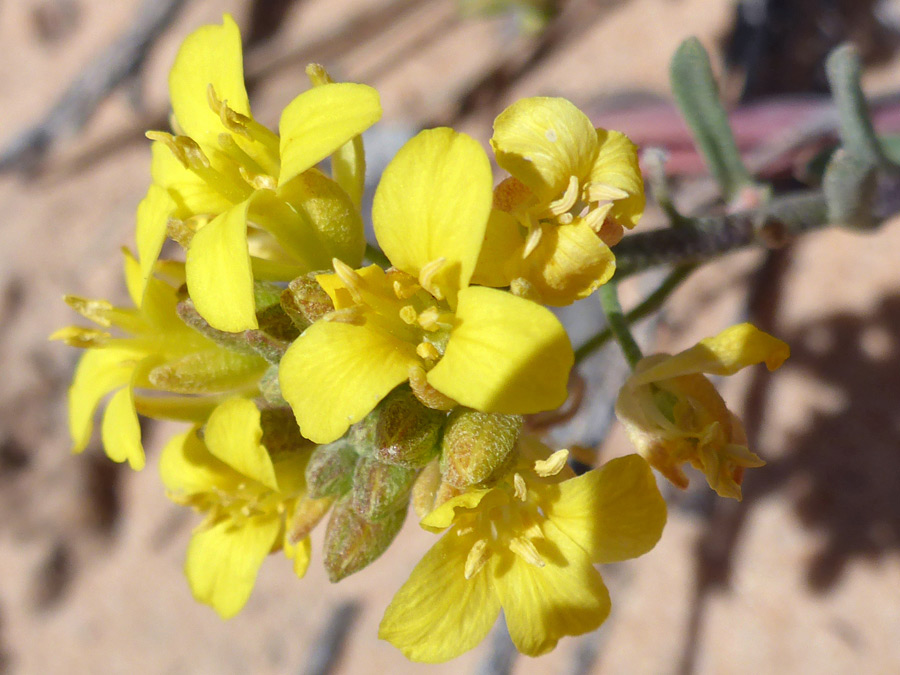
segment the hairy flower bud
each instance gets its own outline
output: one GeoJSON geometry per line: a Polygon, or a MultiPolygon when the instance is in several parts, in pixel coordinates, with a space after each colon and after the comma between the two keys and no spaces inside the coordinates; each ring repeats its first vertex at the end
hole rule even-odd
{"type": "Polygon", "coordinates": [[[379,461],[408,468],[419,468],[424,466],[438,454],[440,433],[447,417],[445,413],[425,407],[410,390],[401,388],[389,395],[379,408],[379,417],[375,434],[375,456],[379,461]]]}
{"type": "Polygon", "coordinates": [[[452,411],[444,428],[442,444],[441,471],[444,481],[454,486],[462,488],[488,481],[502,470],[513,457],[513,450],[523,423],[522,416],[485,413],[463,408],[458,408],[452,411]]]}
{"type": "Polygon", "coordinates": [[[407,510],[403,507],[374,522],[364,519],[358,514],[353,506],[351,497],[346,496],[334,505],[326,530],[324,545],[324,565],[331,581],[336,582],[366,567],[383,553],[394,539],[401,528],[405,519],[407,510]]]}
{"type": "Polygon", "coordinates": [[[315,273],[311,273],[292,280],[280,296],[280,304],[284,311],[300,331],[304,330],[321,317],[334,310],[334,306],[329,296],[315,280],[315,273]]]}
{"type": "Polygon", "coordinates": [[[417,474],[417,470],[384,463],[372,457],[364,457],[357,462],[353,478],[352,495],[353,506],[359,515],[370,521],[378,520],[396,510],[407,505],[411,488],[417,474]]]}
{"type": "Polygon", "coordinates": [[[317,447],[313,452],[306,468],[306,478],[310,498],[339,497],[350,490],[353,484],[354,468],[359,458],[355,449],[347,441],[341,440],[334,443],[317,447]]]}

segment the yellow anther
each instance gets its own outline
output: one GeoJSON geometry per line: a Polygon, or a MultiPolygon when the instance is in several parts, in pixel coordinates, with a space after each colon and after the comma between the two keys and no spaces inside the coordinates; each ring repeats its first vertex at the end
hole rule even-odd
{"type": "Polygon", "coordinates": [[[523,537],[516,537],[510,540],[509,545],[510,550],[528,563],[540,568],[545,566],[545,563],[532,542],[528,539],[523,537]]]}
{"type": "Polygon", "coordinates": [[[94,300],[72,295],[65,295],[64,300],[71,308],[87,319],[107,328],[112,324],[110,319],[114,309],[113,305],[107,301],[103,300],[94,300]]]}
{"type": "Polygon", "coordinates": [[[476,529],[472,526],[466,526],[464,527],[460,527],[455,530],[455,534],[458,536],[464,536],[473,532],[476,529]]]}
{"type": "Polygon", "coordinates": [[[532,282],[522,277],[517,277],[512,280],[510,284],[510,292],[515,296],[541,303],[541,296],[539,292],[532,282]]]}
{"type": "Polygon", "coordinates": [[[608,215],[613,206],[611,202],[600,204],[600,205],[590,210],[584,218],[584,221],[594,232],[599,234],[608,215]]]}
{"type": "Polygon", "coordinates": [[[630,194],[623,189],[601,183],[590,183],[585,190],[588,202],[598,202],[613,201],[627,198],[630,194]]]}
{"type": "Polygon", "coordinates": [[[439,274],[446,264],[446,258],[441,257],[428,263],[420,269],[419,280],[420,285],[430,293],[434,297],[439,300],[443,300],[445,296],[435,277],[439,274]]]}
{"type": "Polygon", "coordinates": [[[149,131],[145,134],[148,139],[164,143],[185,168],[194,170],[209,169],[210,162],[198,144],[188,136],[174,136],[166,132],[154,131],[149,131]]]}
{"type": "Polygon", "coordinates": [[[523,502],[527,500],[527,487],[524,478],[517,471],[513,477],[514,490],[516,498],[523,502]]]}
{"type": "Polygon", "coordinates": [[[306,68],[305,71],[312,84],[316,86],[333,83],[334,81],[322,65],[314,63],[309,63],[306,68]]]}
{"type": "Polygon", "coordinates": [[[428,331],[436,331],[439,327],[439,321],[441,317],[441,312],[437,307],[431,306],[421,312],[418,316],[418,324],[424,329],[428,331]]]}
{"type": "Polygon", "coordinates": [[[323,321],[343,323],[355,325],[364,325],[365,319],[363,309],[357,305],[336,310],[324,315],[321,319],[323,321]]]}
{"type": "Polygon", "coordinates": [[[262,173],[253,173],[242,165],[238,167],[241,177],[249,184],[256,189],[263,189],[275,191],[277,187],[277,182],[272,176],[262,173]]]}
{"type": "Polygon", "coordinates": [[[572,213],[568,212],[558,215],[557,219],[558,223],[564,225],[570,224],[574,221],[574,217],[572,213]]]}
{"type": "Polygon", "coordinates": [[[423,341],[417,345],[416,352],[421,358],[436,361],[442,356],[435,346],[430,343],[423,341]]]}
{"type": "Polygon", "coordinates": [[[548,205],[547,210],[554,216],[559,216],[569,211],[573,208],[577,201],[579,193],[579,182],[577,176],[570,176],[569,182],[565,191],[559,199],[553,201],[548,205]]]}
{"type": "Polygon", "coordinates": [[[398,299],[405,300],[411,297],[421,288],[412,277],[402,280],[394,279],[392,286],[394,294],[398,299]]]}
{"type": "Polygon", "coordinates": [[[472,547],[467,557],[464,569],[464,575],[467,580],[471,578],[481,570],[489,559],[491,554],[487,539],[479,539],[472,547]]]}
{"type": "Polygon", "coordinates": [[[356,303],[362,302],[361,293],[364,289],[366,284],[362,276],[351,267],[337,258],[333,258],[332,262],[335,272],[350,293],[356,303]]]}
{"type": "Polygon", "coordinates": [[[535,225],[529,232],[526,239],[524,250],[522,254],[522,258],[527,258],[537,247],[543,235],[543,228],[539,225],[535,225]]]}
{"type": "Polygon", "coordinates": [[[74,326],[69,326],[56,331],[48,338],[51,340],[60,340],[71,346],[81,348],[91,348],[100,347],[112,336],[108,333],[97,329],[74,326]]]}
{"type": "Polygon", "coordinates": [[[566,465],[569,453],[568,449],[562,449],[555,452],[544,460],[539,460],[535,462],[534,469],[538,476],[543,477],[547,477],[554,476],[561,472],[566,465]]]}
{"type": "Polygon", "coordinates": [[[399,314],[400,318],[408,325],[412,325],[416,324],[419,317],[416,312],[412,305],[405,305],[400,309],[399,314]]]}
{"type": "Polygon", "coordinates": [[[227,102],[219,100],[215,92],[213,85],[209,84],[207,90],[207,99],[210,109],[219,116],[222,123],[229,131],[240,135],[251,140],[251,135],[247,128],[250,119],[228,107],[227,102]]]}

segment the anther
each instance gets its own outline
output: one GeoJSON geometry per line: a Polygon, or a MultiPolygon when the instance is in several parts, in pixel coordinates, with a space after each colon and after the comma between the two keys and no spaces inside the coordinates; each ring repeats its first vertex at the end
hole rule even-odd
{"type": "Polygon", "coordinates": [[[516,537],[510,540],[509,545],[510,550],[528,563],[540,568],[545,566],[545,563],[532,542],[528,539],[523,537],[516,537]]]}
{"type": "Polygon", "coordinates": [[[416,352],[421,358],[436,361],[442,356],[435,346],[428,342],[423,341],[417,345],[416,352]]]}
{"type": "Polygon", "coordinates": [[[566,465],[569,453],[568,449],[562,449],[555,452],[544,460],[539,460],[535,462],[534,469],[538,476],[546,478],[547,477],[554,476],[560,473],[566,465]]]}
{"type": "Polygon", "coordinates": [[[527,487],[524,478],[517,471],[513,477],[514,490],[516,498],[523,502],[527,501],[527,487]]]}
{"type": "Polygon", "coordinates": [[[543,235],[543,228],[539,225],[532,228],[529,232],[526,239],[524,250],[522,256],[523,258],[527,258],[537,247],[543,235]]]}
{"type": "Polygon", "coordinates": [[[419,280],[420,285],[424,288],[434,297],[438,300],[444,300],[444,295],[435,278],[440,272],[446,264],[446,258],[441,257],[428,263],[420,269],[419,280]]]}
{"type": "Polygon", "coordinates": [[[400,318],[408,325],[412,325],[416,324],[419,317],[416,312],[412,305],[405,305],[400,309],[399,314],[400,318]]]}
{"type": "Polygon", "coordinates": [[[471,578],[481,570],[489,559],[491,554],[487,539],[479,539],[472,547],[467,557],[464,569],[464,575],[467,580],[471,578]]]}
{"type": "Polygon", "coordinates": [[[629,195],[628,191],[607,184],[599,183],[592,183],[586,188],[587,197],[589,202],[594,202],[613,201],[627,198],[629,195]]]}
{"type": "Polygon", "coordinates": [[[332,263],[336,274],[344,284],[357,304],[361,302],[361,292],[365,286],[365,280],[351,267],[337,258],[333,258],[332,263]]]}
{"type": "Polygon", "coordinates": [[[548,205],[547,210],[554,216],[559,216],[571,210],[577,201],[579,190],[579,182],[577,176],[570,176],[569,182],[565,191],[559,199],[553,201],[548,205]]]}

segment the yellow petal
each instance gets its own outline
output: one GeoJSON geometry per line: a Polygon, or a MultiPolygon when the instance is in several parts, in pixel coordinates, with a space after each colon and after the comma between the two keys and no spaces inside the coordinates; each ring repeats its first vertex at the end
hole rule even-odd
{"type": "Polygon", "coordinates": [[[121,463],[127,461],[132,469],[137,470],[143,469],[145,464],[145,455],[141,440],[141,430],[134,403],[133,391],[131,386],[126,386],[114,394],[107,405],[103,418],[101,429],[101,435],[104,449],[108,457],[114,461],[121,463]]]}
{"type": "Polygon", "coordinates": [[[144,286],[143,277],[140,265],[128,248],[122,246],[123,260],[123,269],[127,290],[130,298],[135,306],[139,307],[142,301],[144,286]]]}
{"type": "MultiPolygon", "coordinates": [[[[184,219],[199,214],[218,215],[232,206],[232,202],[209,186],[205,181],[190,170],[184,167],[165,144],[155,140],[151,145],[152,158],[151,163],[151,174],[154,183],[164,189],[174,203],[173,217],[184,219]]],[[[139,243],[138,250],[142,251],[139,243]]]]}
{"type": "Polygon", "coordinates": [[[492,590],[487,567],[467,580],[464,575],[467,556],[475,542],[474,535],[459,536],[452,530],[428,551],[412,572],[409,579],[396,594],[387,609],[380,625],[379,636],[401,650],[406,657],[416,662],[437,663],[447,661],[476,646],[485,638],[497,618],[500,608],[496,593],[492,590]]]}
{"type": "Polygon", "coordinates": [[[134,350],[115,347],[105,347],[86,351],[78,363],[68,395],[69,409],[69,424],[73,445],[73,452],[82,452],[90,440],[93,424],[92,419],[100,400],[112,391],[130,383],[137,363],[144,355],[134,350]]]}
{"type": "Polygon", "coordinates": [[[253,277],[247,245],[246,221],[249,200],[241,203],[215,218],[194,235],[186,254],[186,275],[188,288],[196,309],[212,327],[229,332],[237,332],[258,327],[255,311],[253,277]]]}
{"type": "Polygon", "coordinates": [[[476,284],[497,287],[508,287],[513,278],[520,276],[521,254],[524,244],[521,228],[515,218],[503,211],[492,209],[477,263],[471,281],[476,284]]]}
{"type": "Polygon", "coordinates": [[[279,122],[281,167],[279,186],[283,185],[301,173],[314,166],[380,119],[382,113],[378,92],[369,86],[351,83],[331,83],[315,87],[299,95],[284,109],[279,122]]]}
{"type": "Polygon", "coordinates": [[[610,215],[619,224],[630,229],[636,225],[642,215],[645,204],[644,186],[638,161],[637,147],[621,132],[596,129],[599,151],[590,173],[590,181],[624,190],[629,196],[623,199],[615,200],[610,215]]]}
{"type": "Polygon", "coordinates": [[[743,323],[728,328],[716,336],[702,340],[697,345],[664,360],[635,376],[635,384],[642,384],[694,373],[704,373],[716,375],[731,375],[748,366],[764,362],[770,371],[778,368],[790,355],[789,346],[782,341],[756,328],[752,324],[743,323]]]}
{"type": "Polygon", "coordinates": [[[293,568],[294,572],[298,578],[303,578],[308,569],[311,555],[311,542],[308,536],[298,542],[297,544],[293,545],[288,542],[286,537],[283,547],[286,557],[293,561],[293,568]]]}
{"type": "MultiPolygon", "coordinates": [[[[145,197],[140,203],[137,210],[136,225],[136,240],[142,278],[142,285],[139,297],[143,295],[143,289],[152,272],[166,237],[166,229],[169,218],[175,209],[175,203],[164,189],[156,185],[151,185],[145,197]]],[[[135,304],[140,307],[141,301],[137,300],[135,304]]]]}
{"type": "Polygon", "coordinates": [[[186,497],[193,495],[219,491],[225,493],[234,492],[241,479],[236,472],[212,455],[198,434],[199,426],[187,432],[173,436],[164,447],[160,457],[159,468],[163,484],[173,498],[186,497]]]}
{"type": "Polygon", "coordinates": [[[332,258],[337,258],[354,267],[361,264],[365,249],[364,227],[360,213],[346,193],[332,180],[317,170],[309,170],[278,189],[278,196],[286,201],[317,233],[319,244],[315,250],[307,251],[306,256],[311,270],[330,269],[332,258]]]}
{"type": "Polygon", "coordinates": [[[219,100],[225,101],[230,108],[240,114],[250,117],[249,102],[244,84],[242,52],[239,28],[229,14],[223,16],[223,24],[203,26],[192,33],[182,43],[169,76],[169,86],[173,112],[179,126],[184,133],[199,142],[217,145],[217,135],[225,130],[219,117],[210,107],[208,100],[208,87],[212,85],[219,100]]]}
{"type": "Polygon", "coordinates": [[[494,584],[502,606],[511,638],[519,651],[529,656],[538,656],[553,649],[560,638],[589,632],[599,627],[607,617],[610,610],[609,596],[602,579],[583,550],[550,522],[544,522],[542,528],[546,538],[532,540],[533,545],[545,563],[544,567],[537,567],[514,555],[507,555],[494,561],[494,584]]]}
{"type": "Polygon", "coordinates": [[[166,419],[201,424],[206,421],[214,408],[222,399],[209,396],[200,397],[192,396],[145,396],[135,395],[135,406],[140,415],[154,419],[164,420],[166,419]]]}
{"type": "Polygon", "coordinates": [[[492,178],[488,158],[478,143],[470,137],[447,128],[422,131],[403,146],[385,170],[375,194],[373,206],[373,221],[376,237],[382,249],[394,266],[416,277],[427,264],[442,258],[446,260],[442,289],[453,305],[456,292],[468,284],[479,256],[492,203],[492,178]]]}
{"type": "Polygon", "coordinates": [[[571,176],[582,178],[588,175],[596,157],[598,146],[596,132],[589,119],[568,100],[560,98],[535,97],[519,100],[501,113],[494,122],[494,132],[491,142],[499,165],[530,188],[544,201],[556,198],[566,187],[571,176]]]}
{"type": "Polygon", "coordinates": [[[612,460],[601,467],[556,485],[538,486],[534,488],[546,494],[557,491],[559,496],[541,501],[546,514],[559,529],[585,550],[594,563],[610,563],[637,557],[652,549],[660,538],[666,519],[666,507],[648,463],[637,454],[612,460]]]}
{"type": "Polygon", "coordinates": [[[407,379],[410,366],[419,362],[413,345],[371,327],[321,321],[312,325],[295,341],[282,358],[279,369],[279,379],[283,396],[292,407],[303,435],[315,443],[324,444],[339,439],[351,425],[359,421],[375,408],[379,401],[396,386],[407,379]]]}
{"type": "Polygon", "coordinates": [[[239,525],[228,518],[207,529],[201,529],[195,532],[188,547],[185,572],[195,599],[213,607],[222,618],[231,618],[243,608],[252,591],[259,568],[273,546],[282,526],[280,519],[276,516],[263,515],[244,519],[239,525]]]}
{"type": "Polygon", "coordinates": [[[544,228],[540,242],[535,250],[524,262],[528,272],[525,276],[538,289],[542,303],[555,306],[564,306],[589,296],[596,289],[611,278],[615,270],[615,258],[610,248],[580,219],[571,224],[544,228]]]}
{"type": "Polygon", "coordinates": [[[574,359],[570,343],[564,328],[550,311],[532,302],[495,289],[471,286],[460,292],[457,313],[460,324],[452,331],[444,356],[428,374],[428,382],[442,393],[464,405],[481,411],[511,414],[528,414],[556,408],[567,398],[567,381],[574,359]]]}
{"type": "Polygon", "coordinates": [[[438,506],[420,521],[420,525],[425,529],[434,532],[438,532],[447,528],[453,523],[457,516],[456,509],[475,509],[491,491],[490,489],[471,489],[452,498],[438,506]]]}
{"type": "Polygon", "coordinates": [[[204,436],[206,445],[212,455],[244,476],[251,478],[273,490],[278,490],[274,467],[266,448],[261,444],[262,434],[259,410],[251,400],[243,398],[232,398],[219,405],[212,413],[207,423],[204,436]]]}

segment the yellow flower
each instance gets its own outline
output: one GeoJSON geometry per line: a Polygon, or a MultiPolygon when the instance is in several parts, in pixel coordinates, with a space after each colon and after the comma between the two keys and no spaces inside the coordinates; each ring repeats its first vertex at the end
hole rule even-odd
{"type": "Polygon", "coordinates": [[[502,607],[511,637],[519,652],[535,657],[554,648],[561,637],[581,634],[598,628],[610,611],[610,601],[603,580],[593,565],[630,559],[649,551],[657,543],[666,519],[666,508],[647,463],[636,455],[616,459],[577,478],[560,479],[572,474],[565,469],[565,450],[542,460],[521,463],[517,472],[493,488],[466,492],[442,504],[424,519],[421,525],[434,530],[449,529],[416,567],[387,609],[378,634],[399,648],[412,661],[444,662],[476,646],[487,635],[502,607]]]}
{"type": "Polygon", "coordinates": [[[178,287],[184,280],[183,264],[168,263],[164,270],[175,278],[176,287],[153,276],[145,284],[137,260],[125,249],[125,277],[134,308],[116,307],[106,301],[67,296],[66,302],[86,318],[98,324],[102,329],[71,326],[60,330],[50,337],[87,350],[79,361],[69,392],[69,425],[75,453],[85,450],[92,433],[94,412],[103,398],[114,391],[103,416],[102,439],[106,454],[117,463],[127,461],[134,470],[143,468],[145,461],[137,412],[152,417],[199,422],[204,421],[220,398],[216,396],[181,396],[159,397],[135,392],[145,389],[191,395],[241,391],[256,392],[256,384],[268,365],[262,358],[235,353],[221,347],[183,323],[177,314],[178,287]],[[106,328],[117,328],[125,336],[113,337],[106,328]]]}
{"type": "Polygon", "coordinates": [[[204,521],[194,532],[187,553],[185,572],[195,599],[211,606],[225,619],[237,614],[249,598],[261,563],[270,552],[282,549],[292,560],[297,577],[303,577],[309,564],[310,544],[308,537],[293,546],[286,538],[285,523],[291,516],[299,498],[305,493],[304,471],[309,454],[306,448],[289,449],[273,457],[262,443],[263,435],[259,411],[251,400],[233,397],[218,406],[210,416],[201,439],[197,428],[173,437],[164,449],[160,459],[160,472],[169,497],[177,503],[190,506],[206,514],[204,521]]]}
{"type": "Polygon", "coordinates": [[[281,393],[292,406],[304,437],[323,444],[337,440],[352,424],[364,418],[393,388],[409,379],[415,391],[426,401],[431,394],[443,400],[448,408],[455,402],[481,411],[526,414],[557,407],[565,400],[567,378],[574,359],[566,331],[548,309],[496,289],[467,286],[477,259],[491,207],[491,172],[487,156],[474,139],[446,128],[423,131],[403,147],[385,171],[375,195],[373,217],[376,237],[395,268],[385,272],[374,265],[357,271],[335,260],[335,274],[316,277],[334,301],[335,311],[306,330],[288,350],[280,364],[281,393]]]}
{"type": "Polygon", "coordinates": [[[688,479],[680,467],[686,462],[703,472],[709,485],[721,496],[741,499],[741,484],[745,468],[762,466],[764,462],[748,449],[743,424],[728,409],[713,385],[702,373],[714,375],[731,375],[745,367],[765,362],[769,370],[776,370],[791,354],[788,345],[746,323],[731,327],[714,337],[701,340],[697,345],[674,356],[659,354],[642,359],[621,390],[616,403],[616,415],[624,425],[632,443],[651,465],[678,487],[687,488],[688,479]]]}
{"type": "Polygon", "coordinates": [[[634,228],[643,212],[645,197],[635,146],[620,132],[594,128],[587,116],[566,99],[537,97],[516,101],[496,118],[491,142],[499,165],[512,175],[495,189],[494,204],[498,212],[492,219],[474,280],[487,285],[505,286],[518,279],[524,280],[543,304],[566,305],[588,296],[614,274],[615,259],[609,247],[620,241],[624,228],[634,228]]]}
{"type": "Polygon", "coordinates": [[[216,329],[234,332],[257,327],[253,299],[253,280],[288,280],[306,272],[329,267],[333,256],[354,264],[361,262],[365,244],[358,204],[340,186],[313,167],[334,152],[339,155],[337,176],[355,197],[364,167],[361,143],[353,140],[381,117],[378,93],[366,85],[330,82],[321,67],[311,67],[310,76],[318,85],[296,97],[282,112],[278,136],[252,118],[244,85],[240,34],[234,21],[226,14],[222,25],[203,26],[185,39],[170,73],[169,84],[177,136],[153,131],[153,183],[138,210],[137,243],[144,279],[148,279],[172,219],[180,225],[179,239],[187,246],[187,281],[191,297],[201,315],[216,329]]]}

